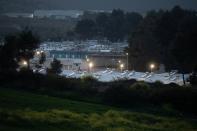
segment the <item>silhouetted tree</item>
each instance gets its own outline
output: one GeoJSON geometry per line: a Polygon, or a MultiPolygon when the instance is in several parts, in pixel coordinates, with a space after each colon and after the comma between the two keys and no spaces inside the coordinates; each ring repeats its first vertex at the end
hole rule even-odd
{"type": "Polygon", "coordinates": [[[0,72],[15,72],[17,67],[18,67],[17,61],[16,58],[17,52],[16,47],[17,37],[13,35],[8,35],[10,36],[6,36],[4,41],[4,45],[0,46],[0,72]]]}
{"type": "Polygon", "coordinates": [[[28,69],[30,65],[29,61],[32,57],[33,58],[35,52],[34,51],[37,47],[38,49],[39,43],[39,39],[33,35],[33,34],[30,30],[26,29],[24,30],[19,34],[17,42],[18,54],[17,53],[18,60],[23,60],[23,59],[27,61],[28,65],[28,69]]]}
{"type": "Polygon", "coordinates": [[[106,35],[107,29],[106,29],[109,23],[109,14],[105,13],[99,13],[96,18],[96,22],[97,26],[98,36],[102,37],[106,37],[106,35]]]}
{"type": "Polygon", "coordinates": [[[43,64],[46,60],[46,56],[44,52],[42,52],[39,60],[39,64],[43,64]]]}
{"type": "Polygon", "coordinates": [[[129,60],[136,63],[137,70],[142,70],[142,71],[146,70],[147,66],[146,65],[151,61],[158,63],[162,63],[166,65],[167,70],[172,69],[177,69],[182,72],[191,72],[196,64],[196,55],[194,54],[196,50],[195,45],[196,41],[196,18],[197,20],[196,12],[182,9],[178,6],[175,6],[172,10],[168,11],[151,11],[147,13],[147,14],[137,27],[135,31],[130,35],[129,42],[129,50],[130,58],[132,59],[132,55],[136,56],[134,52],[138,52],[136,59],[129,60]]]}
{"type": "Polygon", "coordinates": [[[143,19],[143,18],[139,13],[133,12],[129,12],[125,14],[125,21],[124,28],[126,35],[129,35],[129,33],[134,32],[137,27],[143,19]]]}
{"type": "Polygon", "coordinates": [[[74,31],[67,31],[66,36],[67,36],[67,40],[71,40],[71,41],[75,39],[76,36],[74,31]]]}
{"type": "Polygon", "coordinates": [[[182,20],[180,24],[179,23],[178,31],[175,38],[173,47],[172,52],[172,53],[175,57],[175,61],[177,62],[178,67],[182,73],[183,75],[183,80],[185,85],[184,73],[191,72],[197,64],[196,46],[197,38],[197,18],[194,13],[194,15],[188,16],[188,15],[183,19],[182,20]]]}
{"type": "Polygon", "coordinates": [[[18,66],[19,61],[24,60],[26,60],[28,63],[28,69],[29,67],[29,61],[34,55],[34,50],[38,47],[39,43],[39,39],[33,35],[31,31],[27,29],[26,29],[21,32],[15,35],[10,35],[6,36],[4,42],[5,44],[1,47],[0,52],[1,63],[0,66],[1,69],[0,70],[5,71],[15,71],[18,66]]]}
{"type": "Polygon", "coordinates": [[[147,15],[136,29],[135,31],[131,33],[129,40],[129,52],[130,58],[129,62],[133,62],[131,63],[136,66],[135,67],[136,70],[145,71],[147,70],[147,65],[150,61],[159,62],[161,57],[159,56],[161,55],[160,52],[161,49],[159,43],[158,44],[158,39],[155,35],[156,33],[156,29],[157,21],[161,15],[160,12],[152,11],[151,11],[147,13],[147,15]]]}
{"type": "Polygon", "coordinates": [[[110,16],[108,25],[107,26],[107,31],[106,35],[109,40],[112,41],[121,41],[123,40],[125,35],[124,30],[124,25],[125,21],[124,12],[121,10],[119,9],[115,10],[117,9],[113,10],[110,16]]]}
{"type": "Polygon", "coordinates": [[[110,13],[103,12],[101,13],[95,14],[96,18],[88,17],[86,15],[85,19],[80,20],[82,21],[78,21],[75,30],[75,32],[80,35],[83,39],[92,38],[99,38],[101,39],[106,38],[113,42],[126,40],[124,39],[127,38],[129,33],[134,31],[142,19],[143,17],[138,13],[133,12],[129,13],[124,13],[124,11],[119,9],[115,9],[110,13]]]}
{"type": "Polygon", "coordinates": [[[79,21],[76,26],[75,28],[75,32],[80,35],[80,38],[83,39],[93,38],[97,32],[96,29],[96,25],[94,21],[93,20],[85,19],[80,21],[79,21]]]}
{"type": "Polygon", "coordinates": [[[60,61],[54,58],[54,59],[51,63],[51,68],[49,68],[47,69],[47,73],[52,74],[60,74],[62,71],[62,65],[60,61]]]}
{"type": "Polygon", "coordinates": [[[196,65],[192,73],[189,77],[189,81],[191,85],[197,85],[197,65],[196,65]]]}

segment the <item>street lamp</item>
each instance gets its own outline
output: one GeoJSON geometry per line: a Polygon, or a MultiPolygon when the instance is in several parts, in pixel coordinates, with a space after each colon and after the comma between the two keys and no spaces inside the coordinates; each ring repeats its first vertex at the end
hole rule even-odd
{"type": "Polygon", "coordinates": [[[150,65],[151,73],[155,67],[155,65],[154,64],[150,64],[150,65]]]}
{"type": "Polygon", "coordinates": [[[25,65],[27,65],[27,61],[23,61],[23,65],[27,66],[25,65]]]}
{"type": "Polygon", "coordinates": [[[127,60],[127,71],[128,69],[128,58],[129,54],[127,53],[126,52],[127,60]]]}
{"type": "Polygon", "coordinates": [[[124,64],[120,64],[121,71],[121,73],[124,67],[124,64]]]}
{"type": "Polygon", "coordinates": [[[22,63],[23,66],[27,67],[28,66],[28,62],[25,60],[23,60],[22,63]]]}
{"type": "Polygon", "coordinates": [[[40,51],[36,51],[36,55],[40,55],[42,53],[40,51]]]}
{"type": "Polygon", "coordinates": [[[89,66],[89,70],[90,72],[93,67],[94,66],[92,62],[90,62],[88,66],[89,66]]]}

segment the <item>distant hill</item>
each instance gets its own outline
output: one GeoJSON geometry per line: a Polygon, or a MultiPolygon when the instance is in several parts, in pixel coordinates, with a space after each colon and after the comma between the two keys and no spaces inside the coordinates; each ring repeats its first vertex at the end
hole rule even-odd
{"type": "Polygon", "coordinates": [[[32,12],[36,9],[41,8],[46,8],[47,10],[48,4],[47,5],[46,0],[0,0],[0,10],[1,14],[3,12],[32,12]]]}
{"type": "Polygon", "coordinates": [[[36,9],[55,9],[62,10],[60,9],[69,10],[74,10],[78,9],[85,10],[111,10],[115,8],[119,8],[128,11],[135,11],[143,13],[147,11],[147,10],[158,9],[162,8],[163,9],[168,9],[174,7],[175,5],[179,5],[184,8],[197,9],[197,1],[195,0],[189,0],[185,1],[181,0],[173,0],[169,1],[163,0],[135,0],[0,0],[0,12],[31,12],[36,9]]]}

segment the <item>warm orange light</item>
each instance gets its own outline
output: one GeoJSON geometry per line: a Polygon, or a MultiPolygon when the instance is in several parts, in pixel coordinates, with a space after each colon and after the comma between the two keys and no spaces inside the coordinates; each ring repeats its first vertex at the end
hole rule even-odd
{"type": "Polygon", "coordinates": [[[27,60],[26,62],[25,60],[21,63],[25,66],[27,66],[28,62],[27,64],[27,60]]]}
{"type": "Polygon", "coordinates": [[[36,55],[40,55],[41,52],[40,51],[36,51],[36,55]]]}
{"type": "Polygon", "coordinates": [[[124,68],[124,64],[122,64],[121,63],[120,68],[124,68]]]}
{"type": "Polygon", "coordinates": [[[153,69],[155,68],[155,65],[154,64],[150,64],[150,68],[153,69]]]}
{"type": "Polygon", "coordinates": [[[89,64],[89,68],[92,68],[94,65],[91,61],[89,64]]]}

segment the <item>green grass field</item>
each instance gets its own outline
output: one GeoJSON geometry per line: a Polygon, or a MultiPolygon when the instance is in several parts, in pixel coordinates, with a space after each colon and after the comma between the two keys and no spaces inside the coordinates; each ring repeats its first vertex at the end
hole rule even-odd
{"type": "Polygon", "coordinates": [[[53,97],[29,93],[21,91],[18,91],[11,89],[0,88],[0,131],[79,131],[106,131],[147,131],[197,131],[197,120],[183,117],[167,116],[157,114],[149,113],[135,112],[108,106],[83,102],[75,101],[53,97]]]}

